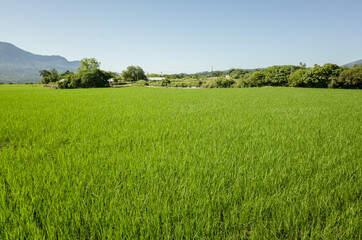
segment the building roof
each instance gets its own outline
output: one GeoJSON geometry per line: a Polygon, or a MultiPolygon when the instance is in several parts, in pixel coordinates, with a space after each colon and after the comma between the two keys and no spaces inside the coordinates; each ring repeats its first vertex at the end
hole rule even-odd
{"type": "Polygon", "coordinates": [[[148,80],[153,81],[160,81],[165,79],[165,77],[148,77],[148,80]]]}

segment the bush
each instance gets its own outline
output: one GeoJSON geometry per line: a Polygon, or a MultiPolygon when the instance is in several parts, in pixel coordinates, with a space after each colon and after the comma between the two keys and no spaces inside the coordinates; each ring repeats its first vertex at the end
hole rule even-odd
{"type": "Polygon", "coordinates": [[[170,86],[168,85],[172,82],[168,79],[163,79],[161,82],[161,86],[170,86]]]}
{"type": "Polygon", "coordinates": [[[152,82],[148,82],[149,86],[161,86],[161,81],[154,81],[152,82]]]}
{"type": "Polygon", "coordinates": [[[143,80],[138,80],[140,81],[136,81],[135,85],[138,86],[148,86],[149,84],[147,81],[143,80]]]}

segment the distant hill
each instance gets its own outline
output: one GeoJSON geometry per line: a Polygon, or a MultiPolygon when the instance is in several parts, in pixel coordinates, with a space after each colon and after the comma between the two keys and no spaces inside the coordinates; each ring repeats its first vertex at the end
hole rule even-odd
{"type": "Polygon", "coordinates": [[[59,56],[47,56],[34,54],[23,50],[17,47],[12,44],[4,42],[0,42],[0,82],[7,83],[11,82],[14,83],[37,82],[41,80],[38,71],[44,69],[48,70],[54,68],[58,70],[58,72],[63,72],[67,70],[71,71],[75,71],[80,65],[80,61],[69,61],[63,57],[59,56]]]}
{"type": "Polygon", "coordinates": [[[344,65],[341,66],[353,67],[355,65],[362,65],[362,59],[358,60],[350,63],[348,63],[344,65]]]}

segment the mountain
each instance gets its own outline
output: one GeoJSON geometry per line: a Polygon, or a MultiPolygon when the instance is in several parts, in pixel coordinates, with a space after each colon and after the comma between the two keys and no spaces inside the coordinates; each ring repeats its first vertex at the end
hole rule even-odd
{"type": "Polygon", "coordinates": [[[34,54],[23,50],[17,47],[12,44],[4,42],[0,42],[0,82],[7,83],[11,82],[14,83],[37,82],[41,80],[38,71],[44,69],[49,70],[53,68],[57,69],[60,73],[67,70],[71,71],[75,71],[80,65],[80,61],[69,61],[63,57],[59,56],[47,56],[34,54]]]}
{"type": "Polygon", "coordinates": [[[362,65],[362,59],[358,60],[350,63],[348,63],[344,65],[341,66],[353,67],[355,65],[362,65]]]}

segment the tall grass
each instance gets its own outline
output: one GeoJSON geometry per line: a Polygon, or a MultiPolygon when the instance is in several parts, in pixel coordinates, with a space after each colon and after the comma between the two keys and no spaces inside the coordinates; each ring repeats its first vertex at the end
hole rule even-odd
{"type": "Polygon", "coordinates": [[[362,235],[361,224],[362,92],[357,90],[274,88],[240,89],[199,89],[195,90],[146,88],[89,89],[59,90],[43,88],[0,86],[0,239],[251,239],[360,239],[362,235]]]}

